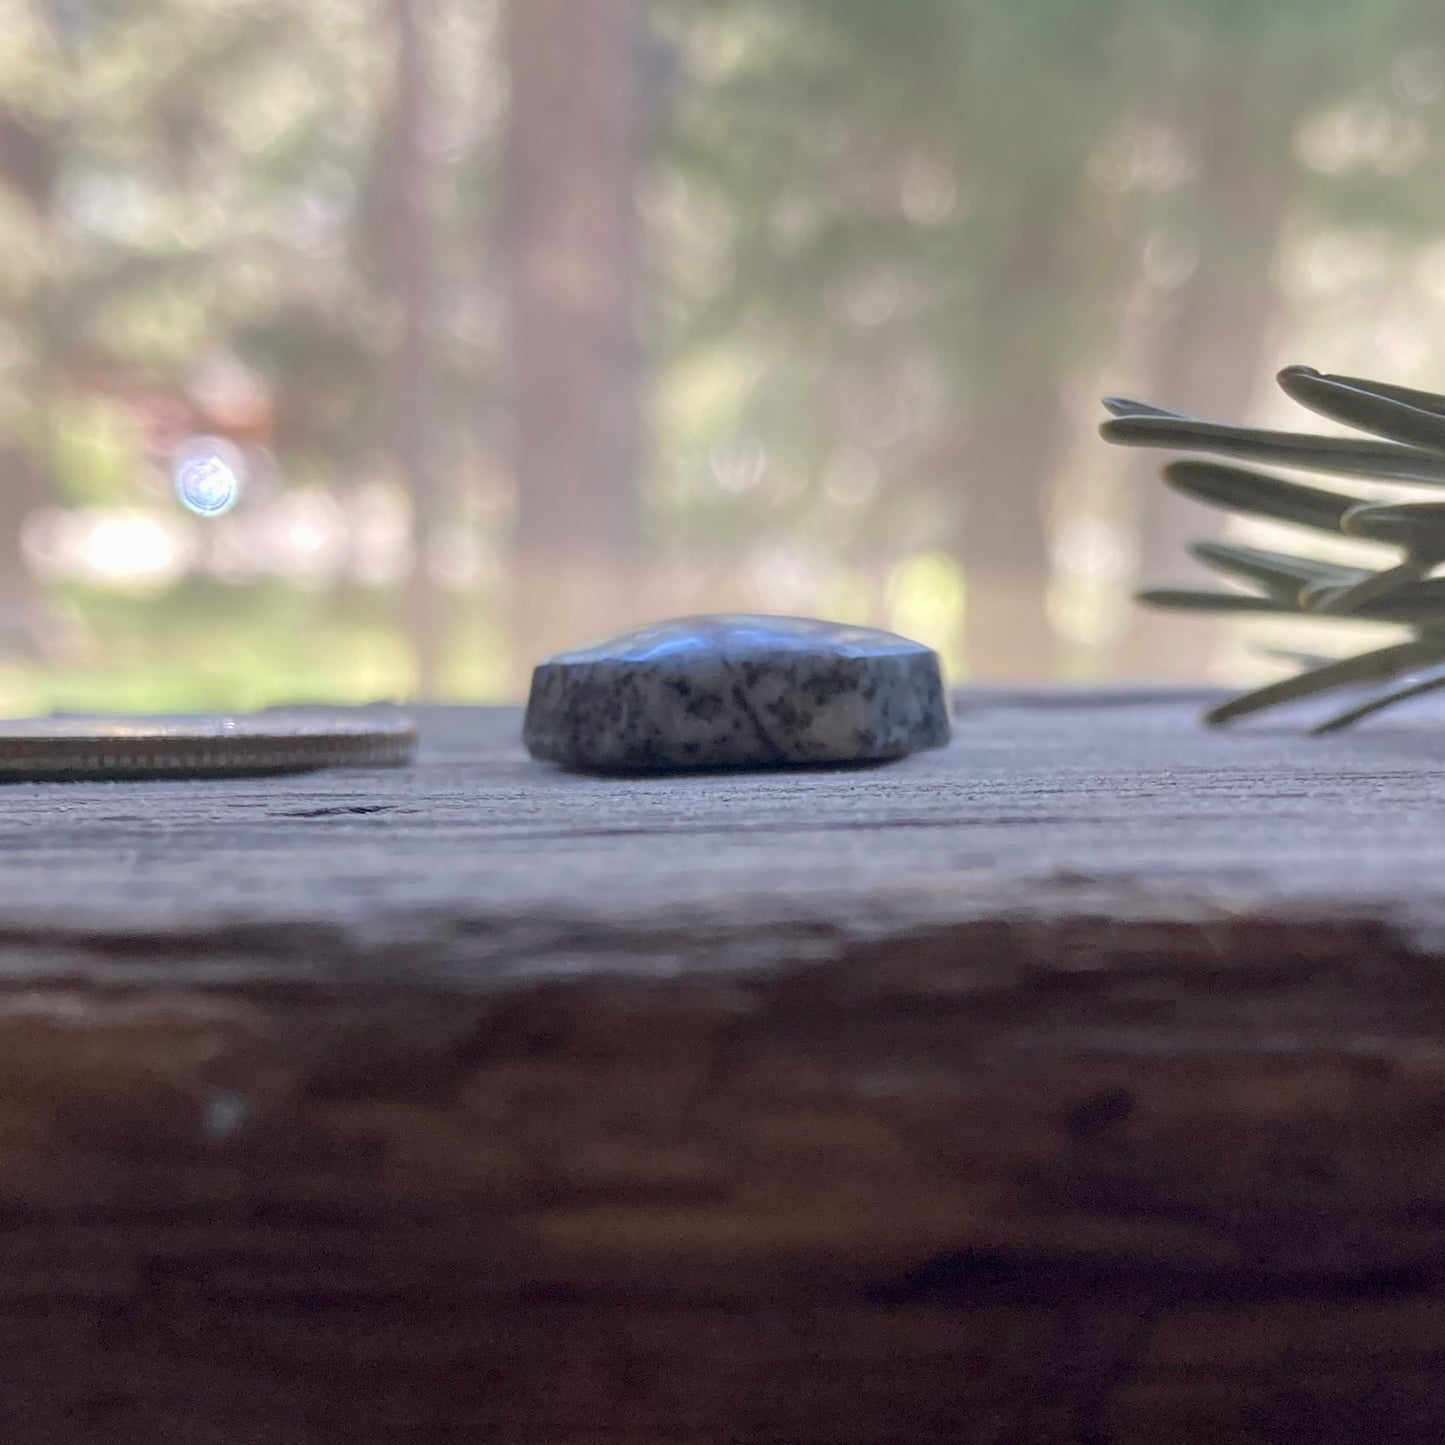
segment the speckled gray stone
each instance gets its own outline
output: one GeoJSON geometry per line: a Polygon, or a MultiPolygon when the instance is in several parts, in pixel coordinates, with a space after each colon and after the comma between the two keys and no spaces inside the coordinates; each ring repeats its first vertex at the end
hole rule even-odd
{"type": "Polygon", "coordinates": [[[787,767],[886,761],[949,742],[950,726],[938,655],[928,648],[888,632],[815,620],[773,616],[721,615],[663,621],[587,648],[554,656],[535,667],[524,724],[523,739],[532,756],[580,771],[615,773],[787,767]]]}

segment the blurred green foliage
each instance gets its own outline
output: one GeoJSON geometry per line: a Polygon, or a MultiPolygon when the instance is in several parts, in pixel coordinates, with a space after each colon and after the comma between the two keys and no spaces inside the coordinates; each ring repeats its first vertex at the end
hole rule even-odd
{"type": "MultiPolygon", "coordinates": [[[[1144,378],[1205,258],[1228,262],[1234,197],[1206,163],[1206,131],[1226,108],[1260,154],[1278,152],[1278,214],[1268,242],[1278,337],[1341,338],[1322,364],[1344,369],[1383,350],[1400,380],[1439,374],[1445,191],[1435,183],[1445,145],[1445,12],[1427,0],[911,0],[655,0],[638,190],[647,237],[652,467],[639,481],[657,562],[740,568],[764,551],[807,560],[799,603],[924,630],[967,666],[960,619],[988,613],[971,580],[1001,535],[1037,534],[1031,579],[1044,606],[1060,514],[1097,514],[1110,537],[1136,516],[1079,458],[1086,398],[1109,380],[1144,378]],[[1036,420],[1050,447],[1007,450],[1036,420]]],[[[42,509],[146,508],[181,525],[149,427],[157,405],[178,398],[191,430],[213,429],[197,378],[217,355],[263,382],[267,404],[253,441],[275,463],[272,490],[321,485],[349,508],[363,486],[396,482],[385,439],[398,300],[391,227],[392,35],[375,0],[13,0],[0,34],[0,465],[33,473],[23,504],[0,501],[0,535],[42,509]]],[[[413,685],[395,578],[336,572],[321,586],[280,575],[220,580],[199,562],[146,589],[70,574],[19,576],[32,552],[0,555],[1,707],[250,705],[292,696],[394,696],[413,685]]],[[[432,89],[428,136],[435,215],[436,446],[454,552],[442,684],[446,696],[497,696],[509,683],[504,570],[510,521],[499,136],[506,117],[497,3],[423,3],[432,89]]],[[[1126,558],[1076,574],[1073,672],[1108,670],[1123,622],[1093,625],[1083,613],[1123,594],[1137,566],[1126,558]]],[[[1267,371],[1271,355],[1241,354],[1239,366],[1267,371]]]]}

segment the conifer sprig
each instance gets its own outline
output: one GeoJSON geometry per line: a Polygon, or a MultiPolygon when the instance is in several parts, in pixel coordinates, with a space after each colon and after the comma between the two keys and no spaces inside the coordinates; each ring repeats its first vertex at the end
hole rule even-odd
{"type": "MultiPolygon", "coordinates": [[[[1148,605],[1177,610],[1351,618],[1409,628],[1410,638],[1342,659],[1312,660],[1300,673],[1230,700],[1205,715],[1214,725],[1349,685],[1382,684],[1377,691],[1313,729],[1331,732],[1410,697],[1445,687],[1445,576],[1433,575],[1445,560],[1445,501],[1383,502],[1304,484],[1249,467],[1191,458],[1170,462],[1161,472],[1166,485],[1209,506],[1339,536],[1356,537],[1398,550],[1398,560],[1384,567],[1346,566],[1311,557],[1221,542],[1198,543],[1191,551],[1207,567],[1246,589],[1154,588],[1139,594],[1148,605]]],[[[1285,394],[1316,413],[1368,435],[1360,437],[1270,431],[1202,420],[1123,398],[1105,398],[1110,417],[1100,428],[1105,439],[1121,445],[1159,447],[1356,479],[1445,487],[1445,396],[1294,365],[1278,374],[1285,394]]]]}

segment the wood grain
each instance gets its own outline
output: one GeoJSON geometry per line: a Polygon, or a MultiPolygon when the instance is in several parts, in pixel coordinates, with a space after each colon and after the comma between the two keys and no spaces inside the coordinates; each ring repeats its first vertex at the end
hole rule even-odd
{"type": "Polygon", "coordinates": [[[954,746],[883,769],[611,782],[564,776],[524,757],[515,710],[429,713],[415,769],[260,781],[9,786],[0,804],[0,1440],[305,1444],[359,1441],[804,1442],[1438,1441],[1445,1412],[1445,1299],[1437,1283],[1445,1234],[1445,716],[1406,708],[1356,735],[1310,741],[1280,727],[1206,734],[1184,694],[973,694],[959,700],[954,746]]]}

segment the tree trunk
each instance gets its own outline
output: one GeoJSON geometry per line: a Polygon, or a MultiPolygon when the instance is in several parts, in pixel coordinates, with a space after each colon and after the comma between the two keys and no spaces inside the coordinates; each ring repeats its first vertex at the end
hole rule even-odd
{"type": "Polygon", "coordinates": [[[22,530],[28,516],[44,497],[41,472],[28,445],[0,438],[0,652],[34,653],[43,646],[45,627],[35,603],[34,592],[23,551],[22,530]]]}
{"type": "Polygon", "coordinates": [[[1060,649],[1046,612],[1051,559],[1046,517],[1049,489],[1060,454],[1065,428],[1062,392],[1064,377],[1056,331],[1059,290],[1067,283],[1072,181],[1042,182],[1017,231],[1017,241],[1000,275],[993,279],[981,326],[981,354],[989,358],[990,375],[975,394],[975,409],[964,453],[965,497],[955,550],[966,570],[965,652],[971,681],[1039,681],[1055,674],[1060,649]]]}
{"type": "MultiPolygon", "coordinates": [[[[39,645],[42,626],[34,605],[33,589],[24,558],[21,537],[25,519],[46,493],[44,459],[35,435],[44,433],[35,421],[48,388],[48,348],[42,326],[37,325],[39,293],[26,298],[28,316],[17,306],[15,318],[28,353],[19,392],[0,411],[0,649],[31,652],[39,645]]],[[[0,104],[0,191],[7,202],[19,202],[30,224],[42,233],[49,227],[58,163],[54,136],[11,109],[0,104]]]]}
{"type": "Polygon", "coordinates": [[[641,555],[639,477],[642,460],[642,360],[637,334],[639,233],[635,191],[641,159],[643,19],[638,0],[511,0],[507,12],[507,53],[512,88],[507,143],[511,398],[519,505],[516,535],[515,639],[520,662],[640,616],[648,604],[637,573],[641,555]]]}
{"type": "Polygon", "coordinates": [[[1051,562],[1045,519],[1048,488],[1058,462],[1064,418],[1058,394],[1046,380],[1041,394],[1026,383],[991,402],[977,420],[967,449],[969,490],[964,517],[962,553],[966,569],[965,637],[968,678],[973,682],[1042,681],[1055,674],[1060,649],[1046,611],[1051,562]]]}
{"type": "MultiPolygon", "coordinates": [[[[1147,398],[1171,409],[1232,421],[1245,420],[1261,383],[1280,306],[1271,271],[1290,197],[1290,139],[1296,115],[1293,107],[1263,109],[1249,104],[1252,77],[1219,76],[1200,89],[1198,210],[1199,263],[1155,328],[1147,398]]],[[[1188,544],[1219,530],[1219,518],[1167,489],[1157,480],[1162,458],[1148,451],[1132,454],[1130,468],[1140,501],[1140,569],[1145,584],[1204,582],[1209,576],[1187,553],[1188,544]]],[[[1175,616],[1136,608],[1122,648],[1119,671],[1126,677],[1171,680],[1199,679],[1205,673],[1222,628],[1218,620],[1198,621],[1188,638],[1175,616]]]]}
{"type": "Polygon", "coordinates": [[[410,498],[413,520],[413,555],[404,602],[405,625],[414,655],[416,697],[427,699],[436,694],[445,627],[443,601],[428,560],[441,519],[442,499],[434,446],[433,227],[429,190],[431,175],[426,139],[429,83],[423,22],[425,0],[390,0],[395,46],[395,85],[389,155],[391,285],[397,305],[398,333],[395,340],[390,388],[393,458],[410,498]]]}
{"type": "Polygon", "coordinates": [[[0,185],[14,197],[18,197],[39,218],[48,216],[56,175],[54,146],[50,136],[39,130],[27,119],[0,104],[0,185]]]}

